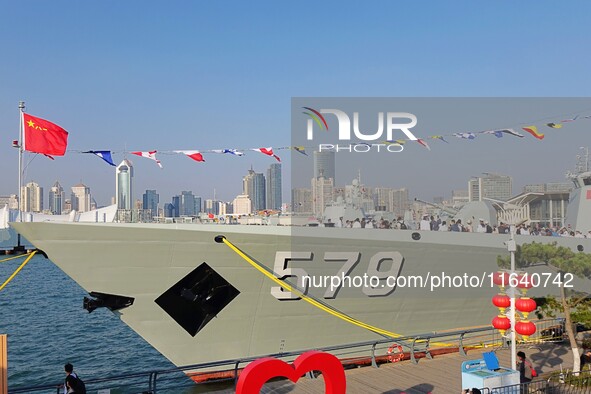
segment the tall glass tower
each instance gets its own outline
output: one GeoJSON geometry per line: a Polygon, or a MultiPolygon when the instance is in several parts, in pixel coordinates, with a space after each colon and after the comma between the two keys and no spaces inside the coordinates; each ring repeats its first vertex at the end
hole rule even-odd
{"type": "Polygon", "coordinates": [[[129,160],[125,159],[116,167],[116,203],[118,209],[132,210],[133,206],[132,180],[133,176],[133,168],[132,164],[129,160]]]}
{"type": "Polygon", "coordinates": [[[313,178],[317,178],[323,176],[327,179],[332,178],[334,183],[336,183],[335,174],[335,151],[315,151],[313,159],[314,165],[314,173],[313,178]]]}
{"type": "Polygon", "coordinates": [[[71,188],[72,192],[71,197],[72,210],[80,212],[86,212],[91,210],[91,206],[92,198],[90,192],[90,188],[81,183],[76,185],[71,188]]]}
{"type": "Polygon", "coordinates": [[[180,203],[179,212],[180,216],[195,216],[195,197],[191,191],[182,191],[180,197],[180,203]]]}
{"type": "Polygon", "coordinates": [[[266,208],[274,210],[281,210],[282,200],[282,185],[281,164],[275,163],[270,165],[269,169],[267,170],[266,185],[266,208]]]}
{"type": "Polygon", "coordinates": [[[60,215],[63,210],[63,205],[65,201],[65,193],[63,188],[57,180],[50,189],[49,198],[49,210],[55,215],[60,215]]]}
{"type": "Polygon", "coordinates": [[[254,212],[266,209],[266,195],[265,191],[266,187],[265,176],[261,173],[255,173],[252,167],[248,172],[248,173],[243,179],[243,194],[248,195],[252,202],[252,209],[254,212]]]}
{"type": "Polygon", "coordinates": [[[146,210],[150,210],[151,212],[151,216],[154,217],[158,216],[158,210],[159,196],[156,192],[156,190],[146,190],[146,191],[143,195],[143,209],[146,210]]]}

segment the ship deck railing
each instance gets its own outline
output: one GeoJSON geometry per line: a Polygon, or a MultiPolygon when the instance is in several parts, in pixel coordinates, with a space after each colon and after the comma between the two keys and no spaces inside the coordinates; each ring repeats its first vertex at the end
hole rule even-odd
{"type": "MultiPolygon", "coordinates": [[[[229,359],[159,370],[154,370],[100,378],[92,378],[82,375],[89,393],[111,394],[118,393],[191,393],[197,384],[193,381],[203,377],[203,382],[197,385],[209,388],[219,385],[231,390],[237,382],[240,372],[248,363],[263,357],[273,357],[289,362],[308,350],[317,350],[331,353],[339,357],[345,367],[356,367],[362,365],[369,365],[377,369],[381,363],[388,362],[387,351],[393,345],[400,345],[403,349],[404,359],[416,364],[423,358],[432,358],[444,353],[456,352],[467,358],[466,350],[475,349],[487,351],[511,347],[508,339],[500,335],[499,331],[488,326],[418,334],[338,345],[234,359],[229,359]],[[205,379],[209,376],[214,378],[205,379]]],[[[550,342],[560,342],[564,340],[564,319],[536,320],[537,332],[527,342],[519,343],[517,346],[534,347],[538,344],[550,342]]],[[[63,389],[63,382],[25,387],[9,388],[8,394],[27,393],[61,393],[63,389]]]]}

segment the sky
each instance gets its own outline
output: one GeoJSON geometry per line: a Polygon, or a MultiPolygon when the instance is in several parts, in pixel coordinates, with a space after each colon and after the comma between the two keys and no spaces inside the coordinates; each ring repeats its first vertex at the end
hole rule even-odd
{"type": "MultiPolygon", "coordinates": [[[[290,2],[106,1],[40,1],[4,2],[0,14],[0,159],[1,163],[0,196],[17,192],[17,151],[10,142],[18,137],[18,101],[25,100],[27,113],[55,122],[70,132],[68,150],[112,149],[116,163],[124,159],[124,151],[276,147],[291,145],[291,97],[588,97],[591,92],[589,39],[591,3],[584,1],[558,3],[550,1],[498,2],[452,1],[290,2]]],[[[263,173],[275,159],[250,151],[243,157],[209,154],[201,164],[180,155],[160,155],[163,170],[147,159],[129,156],[135,166],[135,199],[146,189],[157,189],[162,204],[184,189],[202,197],[230,200],[242,191],[242,178],[250,167],[263,173]]],[[[418,149],[404,156],[409,175],[391,186],[409,187],[411,195],[426,199],[441,195],[449,196],[452,189],[466,189],[469,176],[493,170],[487,160],[503,154],[478,140],[467,164],[447,171],[443,164],[458,153],[443,154],[444,146],[433,157],[418,149]]],[[[88,186],[99,205],[108,204],[115,193],[115,170],[94,156],[70,152],[52,161],[44,157],[27,155],[25,181],[35,181],[47,189],[57,180],[67,189],[80,182],[88,186]]],[[[517,184],[565,180],[560,174],[573,167],[579,146],[591,146],[591,140],[580,128],[566,145],[557,136],[543,147],[523,144],[521,154],[503,157],[517,184]],[[528,156],[528,150],[552,162],[554,171],[541,170],[528,156]]],[[[284,200],[289,198],[290,174],[308,166],[285,151],[277,151],[283,162],[284,200]]]]}

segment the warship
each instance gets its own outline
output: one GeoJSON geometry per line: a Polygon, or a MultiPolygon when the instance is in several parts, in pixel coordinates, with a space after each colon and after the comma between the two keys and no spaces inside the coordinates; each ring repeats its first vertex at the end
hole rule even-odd
{"type": "MultiPolygon", "coordinates": [[[[327,308],[372,327],[378,327],[389,333],[406,335],[490,324],[494,311],[489,301],[499,290],[492,282],[493,273],[498,271],[497,256],[507,254],[508,234],[497,234],[309,226],[169,223],[99,223],[35,221],[10,223],[14,228],[92,296],[84,299],[84,307],[90,311],[98,307],[107,307],[150,344],[177,366],[316,348],[383,338],[382,333],[326,313],[327,308]],[[297,286],[302,292],[290,292],[270,280],[262,270],[297,286]],[[319,300],[326,308],[318,308],[304,301],[301,297],[319,300]],[[234,245],[246,253],[241,257],[229,244],[234,245]],[[334,277],[350,280],[333,283],[334,277]],[[247,259],[261,265],[257,270],[247,259]],[[367,284],[368,277],[376,280],[367,284]]],[[[586,233],[591,229],[591,171],[571,176],[575,186],[571,193],[566,222],[586,233]]],[[[516,235],[517,244],[534,242],[553,243],[579,251],[591,252],[591,238],[516,235]]],[[[533,296],[559,292],[557,286],[550,285],[529,290],[533,296]]],[[[590,285],[573,277],[571,285],[584,289],[590,285]]],[[[548,266],[537,267],[540,274],[554,275],[548,266]]]]}

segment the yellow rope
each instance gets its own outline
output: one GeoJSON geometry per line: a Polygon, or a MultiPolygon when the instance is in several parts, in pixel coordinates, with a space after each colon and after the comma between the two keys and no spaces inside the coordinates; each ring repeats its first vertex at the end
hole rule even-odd
{"type": "Polygon", "coordinates": [[[285,282],[277,278],[266,270],[259,264],[253,260],[224,237],[223,242],[241,257],[259,271],[289,292],[294,292],[305,301],[322,310],[332,315],[355,325],[379,334],[394,338],[402,337],[402,335],[367,324],[357,320],[324,305],[314,299],[307,296],[297,289],[294,288],[285,282]]]}
{"type": "MultiPolygon", "coordinates": [[[[17,269],[0,287],[0,291],[9,283],[32,258],[36,253],[36,251],[33,251],[33,252],[29,254],[27,258],[25,260],[17,269]]],[[[18,256],[21,257],[23,256],[18,256]]]]}
{"type": "MultiPolygon", "coordinates": [[[[226,237],[221,237],[223,243],[232,249],[237,254],[264,275],[288,291],[296,293],[300,298],[318,308],[336,317],[355,325],[373,332],[393,338],[400,338],[402,335],[367,324],[344,314],[334,309],[324,305],[316,300],[304,294],[298,289],[293,287],[269,272],[258,263],[252,259],[229,241],[228,241],[226,237]]],[[[431,344],[435,346],[448,347],[456,346],[454,344],[441,342],[435,342],[431,344]]],[[[418,343],[427,341],[427,339],[420,339],[416,341],[418,343]]],[[[484,348],[484,345],[475,345],[471,347],[477,348],[480,347],[484,348]]],[[[490,344],[486,346],[493,346],[490,344]]]]}
{"type": "Polygon", "coordinates": [[[0,260],[0,264],[1,263],[15,259],[21,258],[28,255],[28,254],[24,254],[13,256],[0,260]]]}

